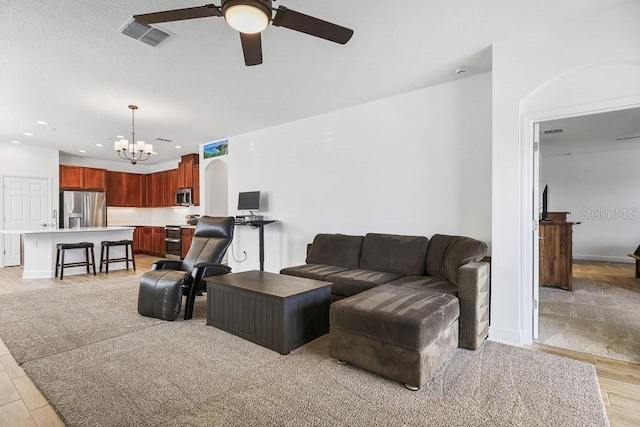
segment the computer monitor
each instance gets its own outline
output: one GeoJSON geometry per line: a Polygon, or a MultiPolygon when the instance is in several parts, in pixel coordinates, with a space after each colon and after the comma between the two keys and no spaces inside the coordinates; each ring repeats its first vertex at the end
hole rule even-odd
{"type": "Polygon", "coordinates": [[[258,211],[260,206],[260,191],[253,191],[249,192],[240,192],[238,199],[238,210],[243,211],[258,211]]]}

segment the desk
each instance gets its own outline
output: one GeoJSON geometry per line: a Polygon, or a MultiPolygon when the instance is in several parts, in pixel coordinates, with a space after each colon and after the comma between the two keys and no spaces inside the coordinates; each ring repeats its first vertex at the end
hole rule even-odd
{"type": "Polygon", "coordinates": [[[264,271],[264,225],[270,224],[278,221],[276,220],[236,220],[234,225],[247,225],[259,229],[259,251],[260,267],[260,271],[264,271]]]}

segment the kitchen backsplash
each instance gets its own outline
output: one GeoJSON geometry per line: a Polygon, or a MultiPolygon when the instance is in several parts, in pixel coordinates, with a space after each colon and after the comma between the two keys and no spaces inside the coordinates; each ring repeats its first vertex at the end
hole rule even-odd
{"type": "Polygon", "coordinates": [[[160,208],[135,208],[107,207],[107,224],[111,226],[121,225],[144,226],[187,225],[185,215],[190,214],[200,214],[200,207],[182,207],[160,208]]]}

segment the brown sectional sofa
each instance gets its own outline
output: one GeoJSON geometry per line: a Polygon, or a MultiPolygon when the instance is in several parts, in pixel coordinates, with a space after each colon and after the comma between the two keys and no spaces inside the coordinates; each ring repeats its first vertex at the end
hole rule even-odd
{"type": "Polygon", "coordinates": [[[404,383],[411,390],[418,390],[458,347],[477,349],[488,335],[489,299],[489,263],[481,262],[487,251],[486,243],[460,236],[434,235],[430,240],[425,237],[370,233],[365,236],[350,236],[338,234],[318,234],[309,247],[306,264],[283,269],[280,273],[331,282],[333,303],[330,308],[330,355],[336,359],[404,383]]]}
{"type": "Polygon", "coordinates": [[[436,234],[431,239],[421,236],[410,236],[370,233],[365,236],[354,236],[338,234],[318,234],[308,249],[306,264],[282,269],[279,273],[332,282],[332,298],[334,302],[366,291],[384,284],[423,291],[436,294],[446,294],[455,297],[459,305],[459,324],[458,347],[476,350],[488,335],[489,317],[489,263],[480,261],[486,256],[487,247],[485,243],[468,237],[436,234]]]}

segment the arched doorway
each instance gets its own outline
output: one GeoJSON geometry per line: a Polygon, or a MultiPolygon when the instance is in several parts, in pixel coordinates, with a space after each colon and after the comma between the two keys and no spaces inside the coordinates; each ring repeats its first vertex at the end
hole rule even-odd
{"type": "Polygon", "coordinates": [[[228,199],[228,166],[224,161],[216,159],[212,161],[206,166],[204,176],[204,190],[205,214],[212,216],[226,216],[229,214],[228,199]]]}

